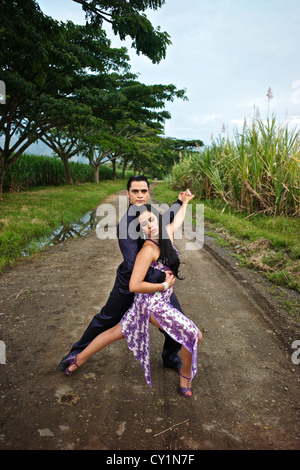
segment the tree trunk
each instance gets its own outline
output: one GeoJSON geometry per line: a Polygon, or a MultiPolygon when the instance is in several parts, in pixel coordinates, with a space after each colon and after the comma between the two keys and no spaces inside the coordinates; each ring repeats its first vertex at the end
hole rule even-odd
{"type": "Polygon", "coordinates": [[[122,174],[122,178],[124,181],[125,177],[125,173],[127,165],[127,160],[125,159],[123,161],[122,174]]]}
{"type": "Polygon", "coordinates": [[[4,180],[7,169],[4,158],[6,158],[2,155],[1,154],[0,161],[0,200],[3,200],[3,188],[4,180]]]}
{"type": "Polygon", "coordinates": [[[117,179],[116,178],[116,160],[114,159],[112,160],[113,176],[113,180],[117,179]]]}
{"type": "Polygon", "coordinates": [[[99,183],[99,173],[100,165],[97,165],[93,167],[94,169],[94,181],[95,183],[99,183]]]}
{"type": "Polygon", "coordinates": [[[4,175],[2,177],[0,174],[0,201],[3,200],[3,189],[4,175]]]}
{"type": "Polygon", "coordinates": [[[67,183],[69,184],[73,184],[72,175],[71,177],[70,169],[68,163],[68,158],[64,155],[59,155],[59,156],[62,160],[63,163],[66,180],[67,183]]]}

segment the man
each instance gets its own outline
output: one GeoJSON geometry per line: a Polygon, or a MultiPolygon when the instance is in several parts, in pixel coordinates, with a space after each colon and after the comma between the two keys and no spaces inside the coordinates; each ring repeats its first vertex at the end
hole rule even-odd
{"type": "MultiPolygon", "coordinates": [[[[117,273],[114,285],[106,304],[99,313],[95,315],[88,327],[79,341],[74,344],[70,351],[61,361],[58,366],[60,370],[64,371],[68,364],[62,362],[72,353],[77,353],[81,351],[98,335],[102,332],[116,325],[130,307],[133,302],[134,294],[129,291],[129,283],[135,260],[139,247],[138,240],[131,238],[128,234],[128,228],[130,224],[134,219],[134,215],[129,215],[128,210],[119,223],[117,232],[118,236],[119,246],[124,259],[117,269],[117,273]],[[127,236],[123,236],[126,232],[127,236]]],[[[146,204],[150,196],[149,185],[146,177],[142,176],[133,176],[128,180],[127,187],[127,196],[131,205],[141,205],[146,204]]],[[[179,370],[182,365],[178,355],[181,345],[164,333],[165,339],[162,356],[164,366],[179,370]]],[[[147,273],[145,280],[149,282],[156,283],[164,282],[168,278],[169,274],[150,267],[147,273]]],[[[171,222],[182,203],[179,194],[179,199],[174,203],[164,216],[169,218],[171,222]]],[[[174,292],[171,297],[171,302],[174,307],[181,311],[181,308],[174,292]]]]}

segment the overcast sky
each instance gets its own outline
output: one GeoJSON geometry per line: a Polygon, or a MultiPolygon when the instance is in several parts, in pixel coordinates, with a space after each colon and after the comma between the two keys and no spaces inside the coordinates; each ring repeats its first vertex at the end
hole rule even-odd
{"type": "MultiPolygon", "coordinates": [[[[147,84],[161,83],[166,84],[172,83],[179,88],[185,88],[189,101],[178,100],[166,106],[173,116],[165,125],[166,136],[188,139],[200,139],[209,145],[212,134],[215,139],[221,134],[223,123],[227,133],[232,136],[236,127],[242,125],[245,117],[249,124],[254,114],[254,106],[258,109],[262,120],[268,115],[268,109],[266,95],[268,88],[272,88],[274,97],[270,103],[270,113],[275,113],[279,122],[288,122],[290,127],[300,128],[300,0],[166,0],[166,4],[158,11],[148,11],[147,15],[155,27],[159,25],[171,35],[172,45],[168,49],[166,59],[156,66],[144,56],[138,56],[130,46],[131,41],[122,42],[110,32],[109,24],[104,26],[114,46],[126,46],[131,58],[132,72],[139,73],[139,80],[147,84]]],[[[38,0],[39,5],[45,14],[62,21],[71,20],[75,23],[84,24],[85,17],[80,5],[71,0],[38,0]]]]}

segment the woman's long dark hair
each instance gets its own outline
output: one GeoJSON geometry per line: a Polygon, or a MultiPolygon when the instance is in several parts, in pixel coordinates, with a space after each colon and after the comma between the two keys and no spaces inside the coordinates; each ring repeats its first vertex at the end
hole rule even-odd
{"type": "MultiPolygon", "coordinates": [[[[178,274],[180,264],[180,260],[176,250],[175,250],[167,232],[166,227],[163,221],[162,215],[157,211],[155,207],[149,204],[145,204],[141,206],[137,206],[137,217],[146,211],[153,213],[157,217],[159,226],[159,238],[158,238],[160,250],[160,256],[159,260],[166,266],[170,268],[174,275],[179,279],[181,279],[178,274]]],[[[140,238],[139,241],[140,246],[142,246],[145,240],[140,238]]],[[[138,224],[137,228],[142,234],[142,230],[138,224]]]]}

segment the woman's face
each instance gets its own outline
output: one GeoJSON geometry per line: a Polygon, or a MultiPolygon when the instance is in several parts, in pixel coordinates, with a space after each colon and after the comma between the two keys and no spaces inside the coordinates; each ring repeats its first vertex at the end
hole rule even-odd
{"type": "Polygon", "coordinates": [[[147,236],[149,238],[158,238],[159,236],[159,229],[158,220],[156,216],[151,212],[145,211],[147,212],[142,213],[139,217],[140,226],[147,236]]]}

